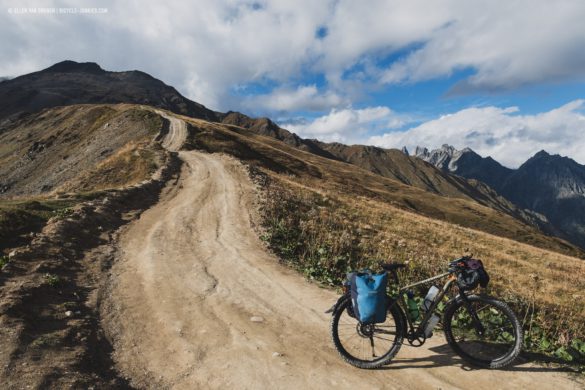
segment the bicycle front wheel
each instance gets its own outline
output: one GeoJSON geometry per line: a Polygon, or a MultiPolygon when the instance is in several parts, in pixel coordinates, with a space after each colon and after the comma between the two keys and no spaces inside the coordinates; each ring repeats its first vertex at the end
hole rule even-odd
{"type": "Polygon", "coordinates": [[[507,304],[492,298],[472,295],[467,297],[473,313],[474,311],[481,325],[478,331],[478,325],[462,299],[458,299],[446,309],[444,319],[444,331],[447,341],[453,350],[464,359],[476,366],[488,368],[501,368],[511,364],[516,359],[520,352],[522,344],[523,334],[520,323],[514,313],[507,304]]]}
{"type": "Polygon", "coordinates": [[[404,336],[405,322],[404,315],[398,305],[391,306],[385,322],[374,324],[365,324],[358,321],[353,312],[353,304],[348,296],[338,307],[332,318],[331,325],[331,332],[334,346],[345,361],[358,368],[370,369],[379,367],[390,362],[400,348],[404,336]]]}

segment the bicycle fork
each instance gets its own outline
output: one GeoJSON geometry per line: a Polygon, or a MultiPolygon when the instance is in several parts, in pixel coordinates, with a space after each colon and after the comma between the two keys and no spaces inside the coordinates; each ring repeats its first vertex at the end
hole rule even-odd
{"type": "Polygon", "coordinates": [[[460,296],[464,304],[464,305],[472,319],[473,325],[475,329],[478,336],[483,336],[485,329],[480,320],[476,312],[464,291],[460,290],[460,296]]]}

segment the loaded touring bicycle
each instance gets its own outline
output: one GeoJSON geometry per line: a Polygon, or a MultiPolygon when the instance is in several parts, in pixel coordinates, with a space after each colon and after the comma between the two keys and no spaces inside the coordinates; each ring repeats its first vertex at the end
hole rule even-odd
{"type": "Polygon", "coordinates": [[[442,329],[448,343],[454,352],[473,365],[486,368],[501,368],[511,364],[520,353],[523,336],[521,325],[514,313],[506,303],[488,296],[469,293],[479,285],[486,288],[489,278],[480,260],[466,256],[449,263],[448,272],[399,288],[398,270],[407,264],[392,263],[380,265],[385,272],[375,274],[368,270],[349,274],[344,286],[344,293],[333,307],[326,312],[332,313],[331,333],[334,346],[345,361],[359,368],[376,368],[389,363],[397,353],[404,342],[416,347],[423,345],[438,324],[442,321],[442,329]],[[432,286],[421,305],[413,298],[412,288],[437,281],[442,279],[446,280],[442,287],[432,286]],[[395,289],[388,289],[388,276],[395,282],[395,289]],[[454,297],[447,300],[448,291],[454,292],[454,297]]]}

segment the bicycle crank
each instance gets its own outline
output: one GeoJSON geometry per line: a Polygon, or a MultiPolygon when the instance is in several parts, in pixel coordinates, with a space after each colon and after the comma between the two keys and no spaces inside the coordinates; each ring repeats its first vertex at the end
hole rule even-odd
{"type": "Polygon", "coordinates": [[[414,347],[418,347],[422,346],[425,342],[427,337],[423,334],[419,334],[409,333],[407,337],[407,340],[410,345],[414,347]]]}

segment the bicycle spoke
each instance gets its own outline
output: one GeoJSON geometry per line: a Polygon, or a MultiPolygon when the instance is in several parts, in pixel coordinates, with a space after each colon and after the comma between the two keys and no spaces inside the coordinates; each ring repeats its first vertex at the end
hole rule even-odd
{"type": "Polygon", "coordinates": [[[376,333],[378,333],[394,335],[397,333],[395,332],[394,332],[383,330],[377,329],[373,332],[376,333]]]}
{"type": "Polygon", "coordinates": [[[345,340],[348,341],[353,338],[357,336],[358,337],[362,337],[360,336],[359,336],[357,332],[355,332],[345,340]]]}
{"type": "Polygon", "coordinates": [[[384,338],[379,336],[375,336],[375,334],[373,337],[378,339],[383,340],[390,342],[394,341],[393,340],[384,338]]]}
{"type": "Polygon", "coordinates": [[[341,307],[337,315],[337,321],[334,325],[334,342],[336,339],[336,346],[342,354],[355,361],[367,363],[374,362],[382,358],[399,345],[396,341],[398,332],[398,328],[393,316],[389,311],[385,323],[369,324],[362,324],[355,318],[349,315],[347,308],[350,302],[341,307]]]}
{"type": "Polygon", "coordinates": [[[509,316],[509,312],[503,311],[500,307],[489,302],[477,302],[482,298],[475,298],[475,302],[471,302],[471,307],[477,316],[483,328],[483,332],[478,334],[471,316],[464,305],[458,306],[452,317],[449,330],[451,338],[456,345],[457,350],[460,350],[463,355],[480,362],[492,362],[510,355],[515,348],[517,337],[516,328],[513,321],[509,316]]]}

